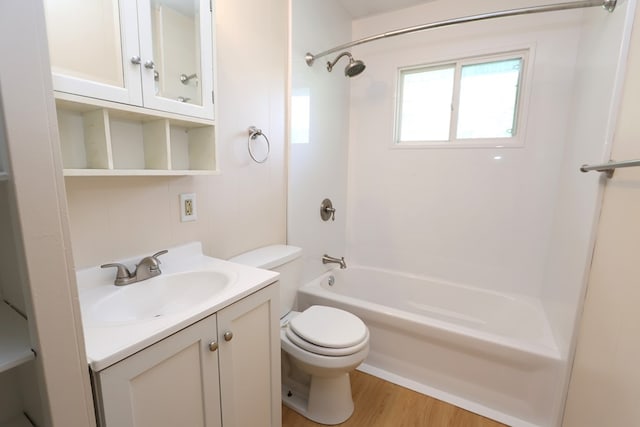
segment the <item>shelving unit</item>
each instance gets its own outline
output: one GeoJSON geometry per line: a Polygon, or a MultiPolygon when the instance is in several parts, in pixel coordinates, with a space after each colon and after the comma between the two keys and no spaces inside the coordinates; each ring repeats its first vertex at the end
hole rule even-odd
{"type": "Polygon", "coordinates": [[[65,176],[127,176],[206,175],[217,174],[215,135],[215,121],[181,116],[180,115],[62,93],[56,93],[56,102],[65,176]]]}
{"type": "Polygon", "coordinates": [[[23,415],[21,414],[8,420],[4,422],[0,422],[0,427],[33,427],[33,424],[23,415]]]}
{"type": "MultiPolygon", "coordinates": [[[[2,139],[4,135],[0,134],[0,182],[9,180],[8,179],[8,175],[6,171],[7,170],[6,163],[4,157],[5,143],[2,139]]],[[[0,132],[4,132],[3,131],[0,125],[0,132]]]]}
{"type": "Polygon", "coordinates": [[[35,358],[34,354],[31,349],[27,322],[28,321],[2,300],[0,303],[0,324],[3,326],[0,329],[0,359],[0,372],[6,371],[22,364],[35,358]]]}

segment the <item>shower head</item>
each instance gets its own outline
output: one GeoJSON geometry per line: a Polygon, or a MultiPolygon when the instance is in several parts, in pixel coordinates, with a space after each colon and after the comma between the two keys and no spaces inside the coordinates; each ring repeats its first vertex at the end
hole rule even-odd
{"type": "Polygon", "coordinates": [[[351,59],[349,63],[345,68],[345,76],[352,77],[356,76],[363,72],[365,70],[366,66],[362,60],[355,60],[351,59]]]}
{"type": "Polygon", "coordinates": [[[327,62],[327,71],[331,72],[336,63],[344,56],[349,56],[349,62],[345,68],[344,72],[345,76],[349,77],[353,77],[358,75],[364,71],[366,67],[363,61],[359,60],[355,60],[349,52],[343,52],[332,62],[327,62]]]}

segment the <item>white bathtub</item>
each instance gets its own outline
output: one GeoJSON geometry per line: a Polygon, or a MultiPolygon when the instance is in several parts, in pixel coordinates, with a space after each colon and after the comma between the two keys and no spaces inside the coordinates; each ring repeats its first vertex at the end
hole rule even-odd
{"type": "Polygon", "coordinates": [[[503,294],[451,283],[435,282],[425,278],[372,268],[350,267],[345,270],[333,270],[302,287],[298,294],[298,303],[301,310],[316,303],[346,309],[362,318],[371,331],[371,353],[360,369],[391,381],[513,426],[557,426],[561,415],[564,371],[566,364],[562,361],[540,302],[531,298],[503,294]],[[328,283],[331,276],[336,281],[331,287],[328,283]]]}

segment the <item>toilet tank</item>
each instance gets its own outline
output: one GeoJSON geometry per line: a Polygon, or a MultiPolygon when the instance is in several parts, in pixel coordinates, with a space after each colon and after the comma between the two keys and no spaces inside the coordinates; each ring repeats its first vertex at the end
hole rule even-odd
{"type": "Polygon", "coordinates": [[[294,308],[296,304],[297,290],[301,284],[302,274],[302,249],[298,247],[286,245],[272,245],[253,250],[239,255],[229,259],[231,262],[274,271],[280,273],[279,281],[280,283],[280,304],[281,308],[280,317],[282,318],[294,308]]]}

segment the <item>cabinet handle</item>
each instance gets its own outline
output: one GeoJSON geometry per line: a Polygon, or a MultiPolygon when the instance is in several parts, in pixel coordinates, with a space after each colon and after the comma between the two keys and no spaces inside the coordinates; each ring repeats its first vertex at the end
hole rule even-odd
{"type": "Polygon", "coordinates": [[[140,56],[134,56],[130,58],[130,62],[135,65],[139,65],[141,63],[141,59],[140,56]]]}
{"type": "Polygon", "coordinates": [[[155,65],[153,61],[152,60],[148,60],[144,62],[144,67],[148,69],[153,69],[155,65]]]}
{"type": "Polygon", "coordinates": [[[224,336],[225,341],[231,341],[233,337],[233,333],[230,331],[226,331],[228,332],[225,332],[223,336],[224,336]]]}
{"type": "Polygon", "coordinates": [[[209,349],[211,352],[215,352],[218,348],[218,344],[217,341],[213,341],[209,343],[209,349]]]}

